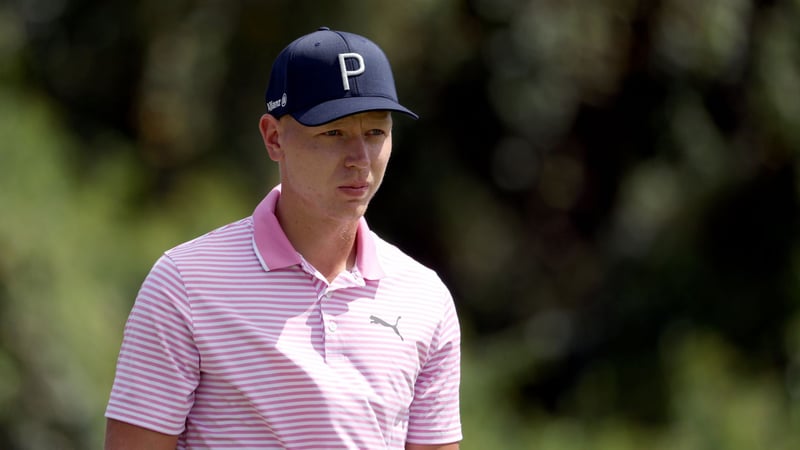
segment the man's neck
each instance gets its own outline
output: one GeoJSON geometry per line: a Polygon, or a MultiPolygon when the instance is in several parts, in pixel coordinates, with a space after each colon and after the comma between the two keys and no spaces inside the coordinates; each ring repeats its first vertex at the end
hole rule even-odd
{"type": "Polygon", "coordinates": [[[280,208],[276,208],[276,215],[283,230],[293,247],[331,283],[342,271],[352,269],[356,261],[356,238],[358,227],[358,221],[348,222],[339,222],[331,220],[315,220],[305,217],[296,216],[280,208]]]}

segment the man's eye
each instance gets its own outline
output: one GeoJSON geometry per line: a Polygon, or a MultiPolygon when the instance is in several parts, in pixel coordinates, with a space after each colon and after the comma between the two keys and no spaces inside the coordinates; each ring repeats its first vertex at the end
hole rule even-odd
{"type": "Polygon", "coordinates": [[[342,135],[341,131],[339,130],[328,130],[323,133],[323,135],[328,136],[338,136],[342,135]]]}
{"type": "Polygon", "coordinates": [[[384,130],[380,129],[373,129],[369,131],[368,134],[372,136],[378,136],[385,135],[386,133],[384,130]]]}

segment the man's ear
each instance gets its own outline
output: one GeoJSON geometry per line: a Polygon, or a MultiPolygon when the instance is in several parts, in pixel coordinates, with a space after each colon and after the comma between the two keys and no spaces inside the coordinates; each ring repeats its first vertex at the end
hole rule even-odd
{"type": "Polygon", "coordinates": [[[280,143],[279,120],[270,114],[263,114],[260,119],[259,123],[259,127],[265,147],[271,159],[276,162],[281,160],[283,156],[283,152],[280,143]]]}

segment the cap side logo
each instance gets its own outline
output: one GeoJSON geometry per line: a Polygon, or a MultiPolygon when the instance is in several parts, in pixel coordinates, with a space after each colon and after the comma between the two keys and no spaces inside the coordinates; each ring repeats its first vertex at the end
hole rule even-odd
{"type": "Polygon", "coordinates": [[[338,57],[343,84],[343,88],[346,92],[350,90],[349,79],[350,76],[357,76],[365,72],[365,66],[363,58],[359,53],[340,53],[338,57]],[[359,63],[355,70],[348,70],[346,66],[346,60],[349,58],[354,59],[359,63]]]}
{"type": "Polygon", "coordinates": [[[284,92],[281,98],[282,99],[269,101],[267,103],[267,108],[269,112],[271,112],[276,108],[281,107],[285,107],[287,102],[287,94],[285,93],[284,92]]]}

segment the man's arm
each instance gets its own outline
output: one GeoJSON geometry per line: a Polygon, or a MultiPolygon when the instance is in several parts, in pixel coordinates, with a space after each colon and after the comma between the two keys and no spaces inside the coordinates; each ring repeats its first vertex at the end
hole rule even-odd
{"type": "Polygon", "coordinates": [[[168,435],[116,420],[112,419],[107,419],[107,423],[104,450],[175,450],[177,444],[178,436],[168,435]]]}
{"type": "Polygon", "coordinates": [[[442,445],[432,445],[410,444],[407,443],[405,448],[408,450],[459,450],[459,443],[454,443],[442,445]]]}

